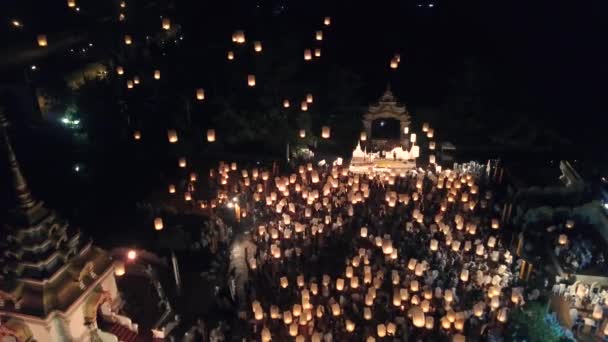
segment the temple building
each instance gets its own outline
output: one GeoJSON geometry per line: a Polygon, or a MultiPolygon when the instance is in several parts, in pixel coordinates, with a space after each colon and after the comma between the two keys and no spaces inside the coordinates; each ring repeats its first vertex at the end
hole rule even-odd
{"type": "Polygon", "coordinates": [[[361,138],[352,154],[350,166],[350,171],[357,173],[388,172],[403,172],[416,168],[416,160],[420,154],[420,148],[416,143],[416,134],[410,134],[411,117],[407,109],[404,105],[399,104],[389,86],[377,103],[369,106],[368,111],[363,116],[363,124],[364,130],[361,134],[361,138]],[[387,126],[387,122],[392,123],[393,131],[391,136],[382,136],[376,132],[387,126]]]}
{"type": "MultiPolygon", "coordinates": [[[[129,318],[115,313],[121,303],[115,279],[115,270],[118,264],[112,260],[107,252],[93,245],[91,240],[85,239],[81,232],[33,197],[22,173],[9,138],[8,122],[0,111],[0,133],[16,201],[14,209],[0,218],[0,342],[91,341],[134,341],[137,334],[137,327],[129,318]],[[115,334],[102,331],[97,324],[102,323],[113,332],[119,328],[129,333],[119,338],[115,334]]],[[[8,184],[2,184],[5,190],[8,184]]]]}

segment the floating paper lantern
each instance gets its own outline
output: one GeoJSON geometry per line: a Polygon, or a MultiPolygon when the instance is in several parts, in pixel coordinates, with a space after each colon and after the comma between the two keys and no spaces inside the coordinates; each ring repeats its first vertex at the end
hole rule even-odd
{"type": "Polygon", "coordinates": [[[464,268],[461,272],[460,276],[460,280],[464,282],[467,282],[469,278],[469,270],[465,269],[464,268]]]}
{"type": "Polygon", "coordinates": [[[190,201],[192,200],[191,193],[187,191],[187,192],[184,193],[184,197],[185,201],[190,201]]]}
{"type": "Polygon", "coordinates": [[[269,330],[267,327],[264,327],[262,330],[261,334],[261,338],[263,342],[270,342],[272,338],[269,330]]]}
{"type": "Polygon", "coordinates": [[[372,318],[372,312],[370,308],[369,307],[365,307],[364,310],[364,319],[367,320],[371,320],[372,318]]]}
{"type": "Polygon", "coordinates": [[[483,256],[485,251],[485,249],[483,245],[479,244],[478,246],[477,244],[476,251],[476,255],[481,256],[483,256]]]}
{"type": "Polygon", "coordinates": [[[160,70],[155,70],[154,73],[153,78],[154,76],[154,79],[158,80],[162,77],[161,76],[160,70]]]}
{"type": "Polygon", "coordinates": [[[37,37],[37,42],[39,47],[46,47],[48,45],[47,36],[43,34],[39,34],[37,37]]]}
{"type": "Polygon", "coordinates": [[[210,142],[215,142],[216,138],[216,133],[214,129],[208,129],[207,132],[207,141],[210,142]]]}
{"type": "Polygon", "coordinates": [[[435,239],[431,239],[430,244],[430,250],[433,251],[437,251],[438,249],[438,241],[435,239]]]}
{"type": "Polygon", "coordinates": [[[169,18],[163,18],[162,21],[162,28],[165,30],[170,30],[171,26],[171,22],[169,18]]]}
{"type": "Polygon", "coordinates": [[[73,8],[76,7],[76,0],[67,0],[67,4],[69,8],[73,8]]]}
{"type": "Polygon", "coordinates": [[[118,261],[115,264],[114,270],[114,274],[119,277],[123,276],[125,273],[125,266],[124,262],[118,261]]]}
{"type": "Polygon", "coordinates": [[[334,303],[331,305],[332,315],[335,316],[339,316],[341,313],[341,309],[339,305],[340,304],[334,303]]]}
{"type": "Polygon", "coordinates": [[[397,60],[393,58],[392,60],[391,58],[389,65],[391,69],[397,69],[398,65],[398,64],[397,60]]]}
{"type": "Polygon", "coordinates": [[[128,89],[132,89],[134,86],[134,84],[132,80],[127,80],[127,87],[128,89]]]}
{"type": "Polygon", "coordinates": [[[360,133],[360,140],[362,141],[366,141],[367,139],[367,135],[365,131],[364,131],[360,133]]]}
{"type": "Polygon", "coordinates": [[[416,292],[419,291],[419,282],[416,280],[414,280],[410,282],[410,289],[412,292],[416,292]]]}
{"type": "Polygon", "coordinates": [[[261,52],[262,50],[262,43],[259,41],[254,41],[254,51],[257,52],[261,52]]]}
{"type": "Polygon", "coordinates": [[[322,41],[323,39],[323,31],[319,30],[317,30],[315,34],[315,39],[318,41],[322,41]]]}
{"type": "Polygon", "coordinates": [[[124,37],[124,41],[126,45],[131,45],[133,41],[131,36],[129,35],[125,35],[124,37]]]}
{"type": "Polygon", "coordinates": [[[390,322],[386,324],[387,335],[392,336],[394,336],[396,333],[396,325],[392,322],[390,322]]]}
{"type": "Polygon", "coordinates": [[[360,235],[362,238],[366,238],[368,234],[368,228],[366,227],[361,227],[360,231],[360,235]]]}
{"type": "Polygon", "coordinates": [[[324,25],[326,26],[330,26],[331,24],[331,17],[327,16],[324,19],[324,25]]]}
{"type": "Polygon", "coordinates": [[[176,192],[176,188],[175,185],[171,184],[170,183],[168,190],[170,194],[172,194],[176,192]]]}
{"type": "Polygon", "coordinates": [[[304,52],[304,60],[306,61],[310,61],[312,58],[312,53],[310,49],[305,49],[304,52]]]}
{"type": "Polygon", "coordinates": [[[340,278],[339,277],[336,281],[336,288],[338,291],[342,291],[344,288],[344,279],[340,278]]]}
{"type": "Polygon", "coordinates": [[[377,327],[377,335],[382,338],[386,336],[386,326],[383,324],[378,324],[377,327]]]}
{"type": "Polygon", "coordinates": [[[321,57],[321,49],[319,48],[315,48],[314,51],[314,56],[317,57],[321,57]]]}
{"type": "Polygon", "coordinates": [[[292,312],[294,317],[298,317],[300,316],[302,312],[302,308],[300,304],[294,304],[292,308],[292,312]]]}
{"type": "Polygon", "coordinates": [[[228,51],[227,54],[227,59],[230,60],[234,60],[234,52],[232,51],[228,51]]]}
{"type": "Polygon", "coordinates": [[[298,335],[298,325],[294,322],[292,322],[289,327],[289,335],[294,337],[298,335]]]}
{"type": "Polygon", "coordinates": [[[567,235],[563,234],[560,234],[558,238],[558,241],[559,245],[566,245],[568,243],[568,239],[567,235]]]}
{"type": "Polygon", "coordinates": [[[123,75],[124,73],[124,68],[121,66],[117,66],[116,69],[117,74],[119,75],[123,75]]]}
{"type": "Polygon", "coordinates": [[[255,75],[250,74],[247,78],[247,83],[249,87],[253,87],[257,84],[256,83],[255,75]]]}
{"type": "Polygon", "coordinates": [[[241,44],[245,43],[246,39],[245,38],[245,34],[243,30],[237,30],[233,33],[232,40],[232,41],[236,43],[241,44]]]}
{"type": "Polygon", "coordinates": [[[178,138],[176,130],[172,129],[169,129],[168,132],[168,139],[170,143],[176,143],[178,140],[178,138]]]}
{"type": "Polygon", "coordinates": [[[180,157],[178,160],[178,164],[180,168],[185,168],[187,164],[186,159],[185,157],[180,157]]]}
{"type": "Polygon", "coordinates": [[[328,126],[323,126],[322,129],[322,138],[326,139],[330,138],[330,127],[328,126]]]}
{"type": "Polygon", "coordinates": [[[575,223],[574,224],[574,220],[570,219],[568,220],[567,220],[565,225],[567,229],[571,229],[573,228],[575,223]]]}
{"type": "Polygon", "coordinates": [[[158,217],[154,219],[154,226],[155,230],[162,230],[164,227],[162,218],[158,217]]]}
{"type": "Polygon", "coordinates": [[[346,331],[350,332],[353,332],[355,329],[355,323],[350,320],[346,320],[345,324],[346,330],[346,331]]]}
{"type": "Polygon", "coordinates": [[[288,108],[290,107],[290,103],[288,99],[284,99],[286,100],[283,100],[283,106],[284,108],[288,108]]]}
{"type": "Polygon", "coordinates": [[[435,155],[431,154],[430,156],[429,154],[429,162],[430,164],[434,164],[436,163],[436,159],[435,155]]]}
{"type": "Polygon", "coordinates": [[[309,93],[306,96],[306,102],[310,104],[314,103],[313,102],[313,95],[309,93]]]}
{"type": "Polygon", "coordinates": [[[205,98],[205,93],[204,89],[200,88],[199,87],[196,91],[196,99],[200,101],[204,100],[205,98]]]}
{"type": "Polygon", "coordinates": [[[141,138],[141,132],[139,130],[135,130],[133,134],[134,141],[135,140],[140,140],[141,138]]]}
{"type": "Polygon", "coordinates": [[[417,136],[415,135],[417,134],[413,133],[410,136],[410,141],[411,143],[415,143],[416,141],[417,136]]]}
{"type": "Polygon", "coordinates": [[[308,109],[308,103],[306,101],[302,101],[301,104],[301,110],[303,111],[307,111],[308,109]]]}
{"type": "Polygon", "coordinates": [[[134,76],[133,82],[135,85],[139,85],[140,84],[140,80],[138,76],[134,76]]]}
{"type": "Polygon", "coordinates": [[[420,328],[425,326],[426,321],[425,316],[423,311],[420,307],[416,306],[415,306],[410,309],[410,315],[411,315],[414,326],[420,328]]]}

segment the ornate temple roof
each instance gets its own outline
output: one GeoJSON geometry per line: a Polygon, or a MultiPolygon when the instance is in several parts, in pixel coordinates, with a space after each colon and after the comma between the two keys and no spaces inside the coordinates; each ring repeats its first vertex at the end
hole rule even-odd
{"type": "Polygon", "coordinates": [[[380,113],[392,113],[397,115],[402,114],[407,114],[408,116],[406,106],[398,104],[397,100],[394,95],[390,89],[389,85],[386,90],[379,100],[377,104],[369,106],[367,115],[371,114],[372,115],[380,113]]]}
{"type": "Polygon", "coordinates": [[[9,137],[8,122],[0,111],[0,136],[7,158],[7,163],[12,179],[11,185],[16,199],[15,208],[7,215],[3,215],[0,224],[0,315],[13,312],[30,316],[43,317],[56,310],[65,311],[94,283],[96,278],[108,270],[112,265],[112,261],[104,251],[93,246],[90,241],[84,241],[79,231],[70,226],[68,222],[59,218],[55,212],[46,208],[43,202],[35,200],[31,194],[25,178],[22,173],[9,137]]]}

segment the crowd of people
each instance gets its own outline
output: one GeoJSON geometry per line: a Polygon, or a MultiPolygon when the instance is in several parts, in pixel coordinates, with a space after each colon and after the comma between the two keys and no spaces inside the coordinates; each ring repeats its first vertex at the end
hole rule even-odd
{"type": "Polygon", "coordinates": [[[211,171],[210,180],[218,185],[218,200],[212,206],[233,209],[238,221],[249,228],[249,237],[255,247],[245,251],[247,279],[240,297],[241,316],[247,323],[247,335],[254,340],[339,341],[369,341],[405,337],[433,340],[450,339],[462,341],[468,336],[484,336],[502,333],[512,309],[524,303],[524,288],[518,285],[518,261],[502,238],[503,204],[496,192],[499,171],[480,167],[459,167],[454,170],[443,170],[431,164],[428,168],[380,174],[354,174],[340,165],[303,165],[288,176],[280,176],[277,170],[237,169],[236,164],[220,163],[219,169],[211,171]]]}

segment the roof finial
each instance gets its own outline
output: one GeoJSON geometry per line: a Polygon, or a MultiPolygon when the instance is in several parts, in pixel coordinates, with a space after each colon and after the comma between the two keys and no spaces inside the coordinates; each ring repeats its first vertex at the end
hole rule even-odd
{"type": "Polygon", "coordinates": [[[13,180],[13,186],[18,202],[18,207],[23,210],[26,210],[33,207],[35,203],[28,188],[27,183],[22,173],[11,144],[8,132],[8,121],[3,112],[2,108],[0,108],[0,131],[3,137],[7,155],[7,161],[13,180]]]}

